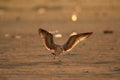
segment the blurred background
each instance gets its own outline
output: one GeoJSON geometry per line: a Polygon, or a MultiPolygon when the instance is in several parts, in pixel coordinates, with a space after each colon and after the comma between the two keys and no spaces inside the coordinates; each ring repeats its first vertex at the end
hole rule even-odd
{"type": "Polygon", "coordinates": [[[0,31],[7,31],[7,29],[12,31],[11,28],[14,27],[14,31],[22,32],[21,31],[28,30],[28,32],[32,30],[35,30],[40,27],[54,30],[55,28],[61,30],[62,30],[62,27],[68,28],[68,26],[70,30],[76,30],[75,27],[83,29],[82,31],[87,28],[88,28],[91,30],[96,30],[96,28],[102,30],[102,26],[104,26],[105,29],[112,28],[114,29],[116,27],[117,29],[119,25],[120,15],[120,1],[118,0],[28,0],[19,0],[21,1],[15,0],[0,0],[0,31]],[[29,30],[27,29],[30,28],[29,30]],[[101,25],[98,25],[99,24],[101,25]],[[24,30],[23,29],[24,27],[24,30]]]}

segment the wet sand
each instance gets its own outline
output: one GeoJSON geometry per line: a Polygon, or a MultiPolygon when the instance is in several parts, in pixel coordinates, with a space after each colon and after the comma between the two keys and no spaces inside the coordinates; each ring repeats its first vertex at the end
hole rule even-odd
{"type": "Polygon", "coordinates": [[[24,10],[25,9],[14,10],[14,8],[10,10],[8,10],[0,9],[4,11],[2,15],[0,15],[0,80],[119,80],[120,78],[120,24],[120,16],[119,5],[118,7],[106,8],[97,7],[97,9],[89,7],[88,8],[84,7],[82,7],[83,10],[77,14],[79,19],[75,22],[71,21],[72,10],[69,5],[67,7],[65,6],[57,6],[57,7],[53,5],[53,6],[49,8],[43,7],[47,10],[46,11],[42,13],[42,14],[32,8],[24,10]],[[43,28],[49,31],[53,31],[57,30],[62,34],[62,38],[54,38],[55,42],[59,44],[64,44],[72,32],[82,33],[85,32],[93,32],[93,35],[91,37],[80,43],[71,51],[67,54],[67,53],[60,56],[61,62],[57,62],[59,61],[53,59],[53,55],[47,50],[45,48],[43,45],[42,41],[38,34],[38,28],[43,28]],[[98,9],[102,10],[101,11],[100,13],[98,9]]]}

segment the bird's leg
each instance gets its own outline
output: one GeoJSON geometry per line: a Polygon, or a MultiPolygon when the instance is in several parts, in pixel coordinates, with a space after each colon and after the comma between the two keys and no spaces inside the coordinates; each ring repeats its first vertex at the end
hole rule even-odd
{"type": "Polygon", "coordinates": [[[54,53],[50,53],[54,55],[56,54],[54,53]]]}
{"type": "Polygon", "coordinates": [[[58,56],[54,55],[54,60],[58,60],[60,58],[58,56]]]}
{"type": "Polygon", "coordinates": [[[56,57],[55,53],[50,53],[53,54],[54,57],[53,58],[55,61],[56,57]]]}
{"type": "Polygon", "coordinates": [[[54,58],[53,58],[55,61],[56,57],[55,53],[50,53],[53,54],[54,58]]]}
{"type": "Polygon", "coordinates": [[[58,62],[62,62],[59,56],[55,56],[54,59],[58,61],[58,62]]]}
{"type": "Polygon", "coordinates": [[[54,57],[53,58],[54,60],[58,60],[60,63],[61,61],[60,59],[59,56],[55,55],[55,53],[52,53],[54,57]]]}
{"type": "Polygon", "coordinates": [[[59,61],[57,62],[61,62],[60,58],[58,58],[60,57],[55,55],[53,59],[59,61]]]}

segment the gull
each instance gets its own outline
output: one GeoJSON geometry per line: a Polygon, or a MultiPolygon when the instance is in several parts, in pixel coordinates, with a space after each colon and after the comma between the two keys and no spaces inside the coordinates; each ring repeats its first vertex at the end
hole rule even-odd
{"type": "Polygon", "coordinates": [[[57,57],[62,53],[71,51],[78,43],[84,40],[89,37],[92,33],[92,32],[83,33],[77,34],[70,36],[66,43],[62,45],[55,44],[54,40],[53,39],[53,35],[49,32],[41,28],[38,29],[39,34],[42,39],[43,43],[46,48],[47,49],[52,52],[50,53],[54,55],[54,59],[56,59],[56,57],[57,57]]]}

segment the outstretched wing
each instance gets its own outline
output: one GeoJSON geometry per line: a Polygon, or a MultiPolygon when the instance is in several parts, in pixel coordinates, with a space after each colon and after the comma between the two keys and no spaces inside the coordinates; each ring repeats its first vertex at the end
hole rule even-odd
{"type": "Polygon", "coordinates": [[[39,30],[39,34],[41,37],[46,48],[51,51],[54,51],[56,45],[54,43],[53,39],[53,35],[47,31],[43,29],[40,28],[39,30]]]}
{"type": "Polygon", "coordinates": [[[84,40],[89,37],[92,33],[93,32],[87,32],[89,33],[84,33],[71,36],[68,40],[63,46],[64,51],[69,51],[79,43],[79,42],[84,40]]]}

